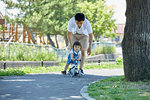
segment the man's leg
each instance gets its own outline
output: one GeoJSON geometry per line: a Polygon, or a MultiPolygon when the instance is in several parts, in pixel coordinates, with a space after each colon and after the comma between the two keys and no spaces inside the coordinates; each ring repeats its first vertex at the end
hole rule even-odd
{"type": "Polygon", "coordinates": [[[86,52],[87,51],[83,50],[81,52],[81,58],[80,67],[82,70],[86,57],[86,52]]]}
{"type": "Polygon", "coordinates": [[[82,44],[81,57],[80,67],[82,70],[86,57],[86,53],[88,45],[88,36],[84,35],[81,35],[80,40],[81,46],[82,44]]]}

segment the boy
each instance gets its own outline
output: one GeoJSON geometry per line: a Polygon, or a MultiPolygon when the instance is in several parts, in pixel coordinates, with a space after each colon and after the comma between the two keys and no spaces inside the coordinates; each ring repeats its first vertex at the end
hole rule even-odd
{"type": "MultiPolygon", "coordinates": [[[[82,48],[80,42],[76,41],[75,43],[74,41],[73,48],[70,52],[68,56],[67,64],[66,65],[64,71],[61,71],[62,74],[66,74],[66,69],[67,71],[68,67],[71,63],[75,63],[75,59],[76,60],[78,61],[77,64],[79,64],[79,61],[81,58],[81,50],[82,48]]],[[[80,69],[79,69],[79,70],[83,71],[80,69]]]]}

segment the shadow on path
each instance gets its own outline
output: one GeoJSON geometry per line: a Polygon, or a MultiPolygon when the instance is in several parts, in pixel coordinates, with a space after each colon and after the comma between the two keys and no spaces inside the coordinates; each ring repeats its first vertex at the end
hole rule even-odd
{"type": "Polygon", "coordinates": [[[62,75],[58,73],[50,73],[48,74],[30,74],[23,76],[8,76],[3,79],[0,80],[0,100],[86,100],[81,96],[80,95],[80,89],[85,85],[87,85],[92,82],[97,80],[107,78],[111,76],[92,75],[88,74],[87,74],[82,77],[71,77],[68,75],[62,75]]]}

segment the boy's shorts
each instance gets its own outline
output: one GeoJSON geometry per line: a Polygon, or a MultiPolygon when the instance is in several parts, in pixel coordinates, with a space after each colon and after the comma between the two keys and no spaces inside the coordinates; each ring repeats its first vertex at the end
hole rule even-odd
{"type": "MultiPolygon", "coordinates": [[[[70,54],[68,55],[67,64],[70,65],[71,63],[75,64],[76,62],[71,60],[71,55],[70,54]]],[[[79,63],[79,61],[77,61],[77,66],[79,63]]]]}
{"type": "Polygon", "coordinates": [[[75,41],[79,41],[81,43],[82,49],[83,50],[87,51],[88,47],[88,45],[89,37],[87,35],[81,34],[75,33],[77,34],[72,34],[72,46],[75,41]]]}
{"type": "MultiPolygon", "coordinates": [[[[76,64],[76,62],[69,59],[68,58],[67,63],[68,65],[72,64],[76,64]]],[[[79,63],[79,61],[77,61],[77,66],[79,63]]]]}

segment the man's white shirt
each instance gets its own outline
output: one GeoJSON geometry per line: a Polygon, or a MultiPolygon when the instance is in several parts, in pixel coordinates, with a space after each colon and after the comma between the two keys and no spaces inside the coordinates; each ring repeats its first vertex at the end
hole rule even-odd
{"type": "Polygon", "coordinates": [[[75,17],[73,17],[69,20],[67,30],[70,32],[72,32],[72,34],[77,34],[75,33],[84,34],[88,36],[89,36],[89,34],[93,32],[90,22],[85,18],[85,19],[81,27],[79,28],[76,23],[75,21],[75,17]]]}

